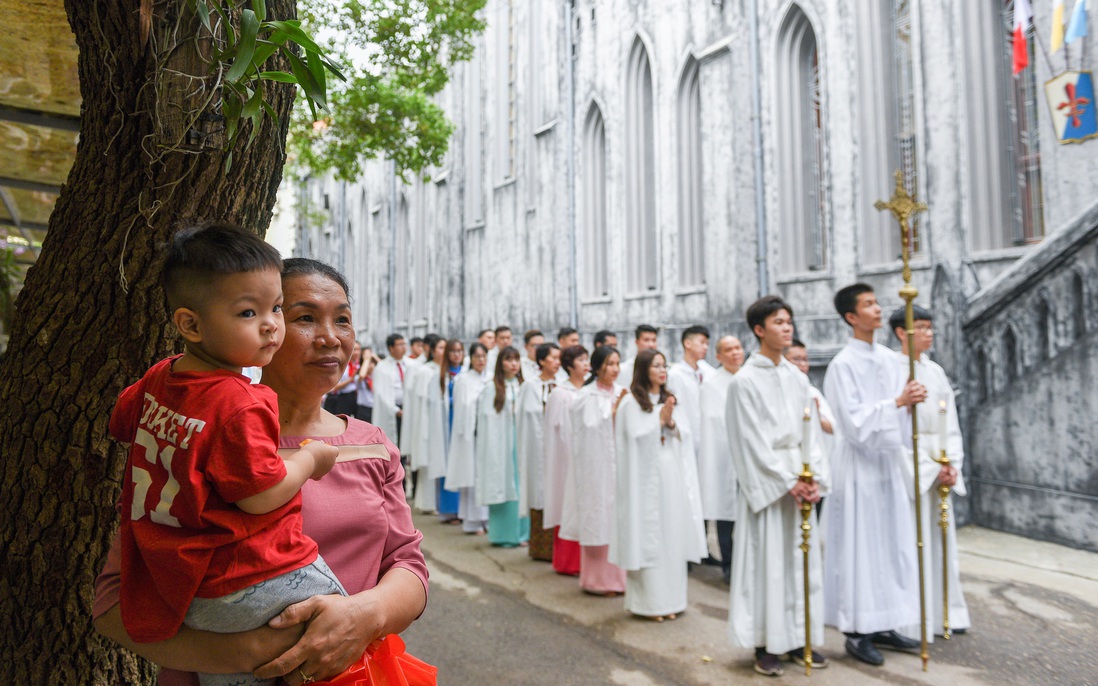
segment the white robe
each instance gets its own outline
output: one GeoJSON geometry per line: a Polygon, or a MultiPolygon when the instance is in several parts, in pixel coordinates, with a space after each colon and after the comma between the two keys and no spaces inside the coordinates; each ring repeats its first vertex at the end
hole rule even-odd
{"type": "Polygon", "coordinates": [[[454,416],[450,436],[447,469],[445,476],[447,485],[450,489],[471,488],[475,483],[475,446],[474,437],[476,425],[476,409],[479,396],[488,380],[487,376],[471,371],[466,371],[458,375],[454,383],[453,400],[454,416]]]}
{"type": "Polygon", "coordinates": [[[503,409],[497,413],[494,407],[496,389],[494,383],[488,382],[482,390],[477,403],[477,418],[475,442],[475,479],[476,501],[478,505],[493,505],[519,500],[518,486],[517,459],[515,455],[517,439],[517,397],[520,385],[516,378],[506,383],[506,397],[503,409]]]}
{"type": "Polygon", "coordinates": [[[618,379],[618,383],[629,390],[632,383],[636,358],[635,356],[621,363],[618,379]]]}
{"type": "Polygon", "coordinates": [[[695,440],[694,448],[696,456],[700,446],[698,439],[701,425],[701,417],[700,394],[704,379],[714,371],[704,360],[699,361],[697,371],[690,367],[683,359],[671,365],[668,371],[667,390],[676,396],[677,408],[681,410],[689,429],[695,440]]]}
{"type": "Polygon", "coordinates": [[[545,408],[550,388],[548,384],[537,377],[525,379],[520,388],[517,401],[518,410],[517,423],[519,479],[519,510],[525,517],[530,509],[542,510],[545,506],[545,471],[543,439],[543,427],[545,408]]]}
{"type": "Polygon", "coordinates": [[[627,395],[620,403],[616,417],[615,436],[616,471],[615,512],[608,554],[608,561],[627,571],[625,609],[637,615],[654,616],[682,612],[686,606],[687,579],[685,561],[699,562],[707,553],[704,523],[702,519],[692,438],[678,408],[674,410],[675,431],[668,431],[661,427],[659,416],[663,404],[655,404],[652,412],[645,413],[632,395],[627,395]]]}
{"type": "Polygon", "coordinates": [[[729,445],[726,412],[728,389],[734,378],[732,373],[722,367],[713,371],[701,386],[699,402],[700,406],[700,427],[698,439],[698,472],[703,515],[706,520],[735,521],[738,501],[738,484],[729,445]]]}
{"type": "MultiPolygon", "coordinates": [[[[814,410],[805,436],[804,408],[811,405],[808,378],[783,357],[777,365],[763,355],[753,355],[733,378],[728,393],[726,407],[728,440],[742,492],[734,536],[729,613],[729,636],[734,645],[751,648],[765,645],[767,652],[778,655],[805,646],[803,552],[798,548],[802,544],[800,507],[788,492],[796,485],[806,457],[822,492],[826,489],[829,473],[819,441],[819,427],[814,410]]],[[[823,598],[819,531],[813,507],[810,513],[809,578],[813,646],[824,644],[823,598]]]]}
{"type": "Polygon", "coordinates": [[[436,373],[425,381],[421,396],[422,417],[420,449],[424,454],[428,479],[435,480],[444,477],[447,470],[447,460],[449,425],[449,394],[440,388],[440,369],[434,369],[436,373]]]}
{"type": "Polygon", "coordinates": [[[387,438],[395,444],[398,442],[397,421],[396,413],[402,409],[396,405],[396,386],[401,383],[397,362],[391,356],[379,361],[372,373],[372,378],[375,401],[372,416],[372,423],[384,432],[387,438]]]}
{"type": "Polygon", "coordinates": [[[525,356],[521,358],[521,370],[523,375],[524,383],[535,379],[540,376],[540,369],[535,361],[530,359],[531,358],[525,356]]]}
{"type": "Polygon", "coordinates": [[[894,404],[907,379],[889,348],[853,339],[832,359],[825,377],[824,392],[834,412],[840,439],[831,457],[832,491],[822,511],[827,541],[824,560],[825,623],[843,632],[869,633],[903,628],[919,622],[919,611],[915,524],[905,483],[901,432],[907,410],[894,404]]]}
{"type": "MultiPolygon", "coordinates": [[[[933,642],[934,635],[943,633],[942,538],[940,524],[940,499],[937,480],[941,467],[933,458],[938,456],[941,449],[939,403],[945,400],[947,413],[946,450],[952,466],[958,471],[958,478],[947,501],[950,506],[947,531],[949,612],[950,629],[967,629],[972,625],[960,581],[956,537],[956,519],[952,504],[953,495],[967,496],[967,488],[961,473],[964,460],[964,449],[952,386],[944,370],[924,354],[916,363],[916,379],[928,389],[927,401],[918,405],[921,503],[927,619],[928,625],[928,641],[933,642]]],[[[914,493],[914,472],[910,436],[910,424],[905,420],[903,461],[909,496],[914,493]]],[[[904,375],[908,374],[908,355],[896,352],[896,358],[904,375]]],[[[902,628],[904,634],[914,637],[920,636],[920,626],[902,628]]]]}
{"type": "Polygon", "coordinates": [[[440,372],[438,364],[432,361],[423,363],[412,371],[411,388],[412,392],[411,403],[405,399],[405,413],[411,408],[410,426],[404,432],[408,436],[409,457],[412,470],[418,472],[414,502],[415,507],[425,513],[437,510],[437,495],[435,485],[429,474],[432,455],[444,452],[441,417],[438,411],[438,381],[440,372]]]}
{"type": "Polygon", "coordinates": [[[549,397],[546,407],[543,438],[545,470],[545,499],[543,525],[546,529],[560,526],[559,537],[571,541],[578,541],[579,534],[578,515],[575,503],[575,490],[572,483],[573,455],[573,432],[571,412],[579,391],[569,380],[557,386],[549,397]]]}
{"type": "Polygon", "coordinates": [[[577,392],[571,411],[572,437],[572,482],[574,490],[578,529],[578,540],[582,546],[603,546],[609,544],[615,505],[615,477],[616,471],[613,405],[621,389],[615,385],[610,392],[599,388],[598,383],[590,383],[577,392]]]}

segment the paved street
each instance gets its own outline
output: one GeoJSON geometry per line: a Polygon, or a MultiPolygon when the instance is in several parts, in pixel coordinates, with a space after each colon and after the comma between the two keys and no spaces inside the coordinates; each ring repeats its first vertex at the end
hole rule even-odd
{"type": "MultiPolygon", "coordinates": [[[[524,549],[493,549],[483,537],[464,536],[458,527],[440,525],[434,517],[418,516],[432,577],[431,599],[424,617],[405,634],[410,652],[440,667],[441,686],[459,686],[487,683],[519,685],[702,685],[768,681],[752,672],[750,651],[731,648],[725,638],[727,598],[717,568],[699,567],[691,573],[689,610],[676,621],[660,624],[632,618],[622,608],[622,600],[598,598],[579,592],[575,579],[555,575],[548,564],[529,560],[524,549]]],[[[830,668],[813,672],[813,683],[852,686],[863,684],[1098,684],[1098,662],[1090,657],[1098,636],[1098,555],[972,527],[959,531],[964,582],[974,627],[967,635],[932,644],[930,670],[923,674],[917,656],[888,652],[884,668],[870,668],[843,654],[841,634],[828,629],[825,652],[833,658],[830,668]]],[[[803,672],[789,664],[781,683],[804,679],[803,672]]]]}

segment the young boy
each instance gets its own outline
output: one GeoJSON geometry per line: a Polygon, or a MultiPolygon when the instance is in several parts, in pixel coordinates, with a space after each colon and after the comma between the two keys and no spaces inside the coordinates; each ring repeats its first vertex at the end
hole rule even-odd
{"type": "MultiPolygon", "coordinates": [[[[806,433],[804,412],[809,400],[809,379],[782,356],[782,350],[791,344],[793,329],[793,309],[777,296],[765,296],[747,309],[747,322],[759,343],[759,353],[751,356],[729,384],[726,411],[729,446],[741,493],[735,527],[729,617],[729,633],[734,645],[755,648],[755,671],[771,677],[783,674],[780,660],[783,655],[803,666],[805,662],[804,586],[802,554],[797,550],[801,542],[801,502],[817,503],[828,480],[827,464],[816,444],[817,431],[808,426],[808,446],[803,444],[806,433]],[[806,483],[799,478],[804,461],[808,461],[815,480],[806,483]]],[[[814,647],[823,643],[823,605],[818,526],[810,513],[809,576],[813,668],[825,668],[830,661],[814,647]]]]}
{"type": "Polygon", "coordinates": [[[831,362],[825,375],[824,392],[835,413],[837,445],[832,455],[833,488],[823,515],[828,537],[824,563],[825,622],[846,634],[845,651],[860,661],[877,667],[885,662],[877,647],[911,651],[921,644],[896,631],[919,623],[919,597],[914,519],[904,476],[902,428],[911,408],[926,398],[926,388],[916,382],[908,382],[891,349],[874,342],[875,331],[882,327],[881,308],[870,285],[857,283],[839,290],[833,300],[838,314],[852,330],[853,337],[831,362]]]}
{"type": "MultiPolygon", "coordinates": [[[[342,587],[318,555],[316,543],[302,533],[300,488],[308,478],[319,479],[333,467],[339,449],[314,441],[283,459],[278,455],[279,425],[277,398],[267,386],[249,384],[240,369],[268,364],[284,339],[279,253],[252,233],[231,225],[211,224],[178,232],[170,243],[162,279],[174,325],[184,339],[186,352],[159,362],[122,393],[110,419],[110,432],[115,439],[131,444],[121,503],[121,615],[127,631],[136,642],[157,642],[174,636],[183,622],[192,628],[231,633],[261,626],[288,605],[317,594],[343,593],[342,587]]],[[[269,683],[239,675],[200,675],[202,684],[269,683]]]]}

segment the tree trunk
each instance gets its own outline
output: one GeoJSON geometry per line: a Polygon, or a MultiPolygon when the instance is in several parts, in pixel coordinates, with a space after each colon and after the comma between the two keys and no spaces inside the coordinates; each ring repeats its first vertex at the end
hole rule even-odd
{"type": "MultiPolygon", "coordinates": [[[[118,524],[116,505],[126,452],[107,435],[108,417],[119,392],[177,344],[168,324],[159,283],[160,257],[156,248],[183,224],[210,218],[229,220],[263,233],[268,225],[284,162],[284,141],[294,91],[282,86],[267,89],[281,126],[266,120],[250,151],[236,150],[231,172],[225,174],[223,152],[213,151],[198,155],[172,153],[154,165],[141,146],[153,130],[155,88],[147,87],[154,66],[146,47],[139,46],[141,3],[121,0],[64,0],[79,50],[79,74],[83,104],[81,133],[76,160],[53,213],[42,252],[18,298],[16,320],[0,373],[0,566],[0,683],[41,684],[110,684],[151,682],[155,669],[98,636],[90,624],[93,583],[118,524]]],[[[292,18],[295,0],[268,0],[270,17],[292,18]]],[[[184,2],[156,2],[157,11],[179,11],[184,2]]]]}

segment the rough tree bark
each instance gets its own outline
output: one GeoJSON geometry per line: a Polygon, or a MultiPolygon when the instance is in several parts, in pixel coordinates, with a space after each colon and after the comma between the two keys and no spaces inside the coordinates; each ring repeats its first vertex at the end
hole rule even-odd
{"type": "MultiPolygon", "coordinates": [[[[112,684],[149,682],[154,671],[146,664],[98,637],[90,623],[92,585],[117,526],[116,504],[125,455],[107,436],[107,421],[119,391],[173,346],[158,284],[157,247],[182,223],[209,218],[222,218],[264,232],[268,225],[284,162],[283,148],[293,95],[288,86],[268,89],[282,126],[266,122],[249,152],[236,151],[231,173],[224,173],[222,152],[193,155],[174,154],[153,167],[141,147],[142,138],[151,132],[154,89],[146,87],[153,65],[145,47],[139,47],[141,3],[124,0],[64,0],[79,50],[79,74],[83,104],[81,133],[76,161],[51,218],[43,249],[19,296],[15,324],[0,375],[0,683],[53,684],[112,684]],[[129,284],[123,289],[120,267],[129,284]]],[[[268,0],[270,17],[292,18],[295,0],[268,0]]],[[[154,4],[178,12],[182,0],[154,4]]]]}

